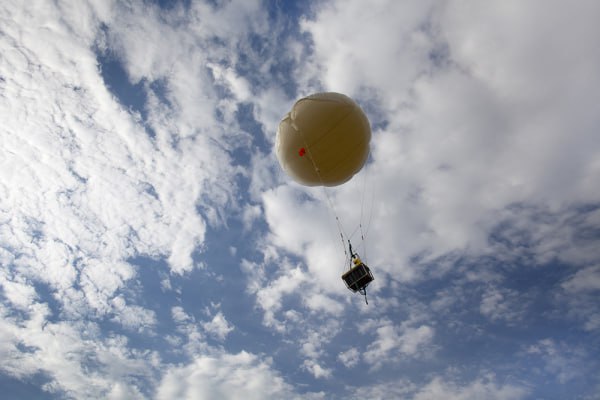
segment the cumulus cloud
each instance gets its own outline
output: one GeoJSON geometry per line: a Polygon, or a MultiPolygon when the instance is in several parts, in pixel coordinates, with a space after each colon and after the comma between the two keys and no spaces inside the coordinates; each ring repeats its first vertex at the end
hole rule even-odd
{"type": "Polygon", "coordinates": [[[422,400],[444,399],[461,400],[472,400],[484,398],[498,400],[513,400],[526,398],[529,393],[527,388],[518,384],[499,383],[495,376],[491,375],[477,378],[467,382],[458,382],[453,379],[438,376],[420,385],[407,380],[398,380],[392,383],[382,383],[366,387],[354,388],[349,388],[351,399],[358,399],[368,397],[374,399],[384,399],[391,398],[422,400]]]}
{"type": "Polygon", "coordinates": [[[595,291],[600,290],[600,266],[591,266],[586,268],[585,268],[578,271],[570,278],[562,284],[563,288],[570,292],[591,291],[595,291]]]}
{"type": "Polygon", "coordinates": [[[597,305],[597,294],[600,289],[600,267],[593,265],[581,269],[567,279],[561,286],[565,290],[558,298],[569,306],[569,314],[577,320],[582,321],[583,327],[586,331],[596,331],[600,330],[600,312],[597,305]]]}
{"type": "Polygon", "coordinates": [[[304,334],[300,334],[299,343],[300,353],[306,358],[303,363],[303,368],[316,378],[328,378],[332,376],[333,370],[325,365],[320,359],[326,354],[326,347],[331,341],[340,331],[340,325],[334,320],[321,321],[321,324],[308,330],[304,334]]]}
{"type": "Polygon", "coordinates": [[[506,400],[521,399],[526,397],[528,393],[528,389],[522,386],[507,384],[499,384],[492,378],[484,378],[478,379],[465,385],[459,385],[455,383],[446,381],[441,378],[435,378],[424,387],[419,390],[413,398],[416,400],[430,400],[442,398],[457,400],[480,399],[482,398],[500,400],[506,400]]]}
{"type": "Polygon", "coordinates": [[[342,363],[345,367],[349,368],[353,367],[358,364],[358,363],[360,359],[360,352],[355,348],[351,348],[341,353],[338,356],[338,358],[342,363]]]}
{"type": "Polygon", "coordinates": [[[256,293],[256,298],[257,304],[264,312],[264,317],[263,321],[265,325],[273,328],[281,332],[285,331],[285,324],[281,321],[277,319],[276,315],[282,308],[283,297],[295,292],[299,286],[305,283],[306,278],[299,267],[293,267],[288,264],[286,260],[280,260],[283,264],[279,264],[282,270],[277,278],[268,283],[265,283],[265,277],[262,271],[264,267],[247,261],[243,263],[242,267],[246,273],[250,278],[250,290],[256,293]]]}
{"type": "Polygon", "coordinates": [[[241,352],[237,354],[217,354],[198,357],[192,363],[182,366],[173,366],[166,371],[157,391],[156,399],[219,399],[234,398],[242,393],[245,398],[252,399],[279,398],[295,398],[294,394],[292,389],[277,372],[272,369],[270,361],[246,352],[241,352]]]}
{"type": "Polygon", "coordinates": [[[355,387],[349,387],[348,390],[350,399],[355,399],[368,398],[376,400],[380,400],[392,398],[396,398],[400,399],[405,398],[409,398],[410,394],[414,392],[416,385],[409,381],[402,379],[396,379],[394,382],[380,383],[374,385],[355,387]]]}
{"type": "Polygon", "coordinates": [[[564,342],[560,343],[550,339],[541,339],[536,343],[529,346],[525,349],[525,353],[531,357],[542,361],[542,367],[545,372],[557,378],[558,382],[564,384],[574,379],[581,377],[587,368],[593,368],[593,365],[586,361],[587,356],[586,351],[578,346],[570,345],[564,342]]]}
{"type": "Polygon", "coordinates": [[[388,320],[377,321],[377,328],[375,329],[376,339],[368,346],[366,351],[363,355],[364,360],[375,368],[379,368],[386,363],[395,362],[405,357],[410,358],[415,358],[428,357],[432,351],[431,345],[435,332],[433,328],[424,324],[416,327],[408,326],[400,327],[388,320]]]}
{"type": "Polygon", "coordinates": [[[221,311],[218,311],[213,317],[210,321],[202,324],[205,331],[210,335],[216,338],[221,341],[225,340],[227,336],[234,328],[226,319],[221,311]]]}
{"type": "Polygon", "coordinates": [[[405,91],[419,74],[428,60],[431,43],[429,39],[419,28],[430,12],[431,2],[412,2],[400,4],[390,1],[385,1],[374,4],[366,10],[359,1],[346,2],[334,1],[322,5],[317,11],[315,19],[306,19],[302,25],[303,30],[311,35],[315,48],[313,59],[316,66],[307,70],[319,77],[319,82],[324,87],[354,95],[368,87],[385,88],[393,85],[394,89],[406,89],[397,91],[397,96],[402,97],[405,91]],[[347,21],[356,21],[349,25],[347,21]]]}
{"type": "Polygon", "coordinates": [[[37,296],[35,289],[30,285],[26,283],[18,282],[2,277],[3,278],[1,282],[4,297],[15,307],[21,309],[26,309],[33,303],[37,296]]]}
{"type": "Polygon", "coordinates": [[[154,311],[145,308],[138,305],[127,304],[127,302],[123,296],[117,296],[111,300],[112,311],[114,315],[111,320],[120,324],[124,327],[132,330],[136,330],[139,332],[146,331],[151,333],[156,323],[156,316],[154,311]]]}
{"type": "Polygon", "coordinates": [[[70,398],[116,396],[120,393],[135,394],[138,398],[143,389],[137,381],[140,377],[146,379],[152,375],[152,367],[156,354],[152,352],[141,352],[129,348],[126,337],[116,335],[103,338],[98,335],[98,326],[89,322],[82,322],[75,324],[67,322],[47,322],[51,312],[45,304],[35,303],[30,306],[25,320],[18,320],[2,306],[1,311],[0,335],[3,339],[1,350],[3,361],[1,368],[3,372],[19,378],[24,378],[37,374],[47,377],[43,390],[70,398]],[[120,388],[115,393],[115,384],[120,388]],[[93,365],[93,371],[88,370],[93,365]]]}
{"type": "Polygon", "coordinates": [[[503,320],[509,323],[514,323],[521,318],[524,311],[523,299],[520,299],[516,291],[504,288],[500,289],[492,287],[488,287],[482,295],[481,303],[479,308],[481,313],[492,320],[503,320]]]}
{"type": "Polygon", "coordinates": [[[332,371],[330,368],[322,367],[316,360],[312,359],[306,359],[303,364],[302,367],[317,379],[322,378],[328,378],[332,376],[332,371]]]}

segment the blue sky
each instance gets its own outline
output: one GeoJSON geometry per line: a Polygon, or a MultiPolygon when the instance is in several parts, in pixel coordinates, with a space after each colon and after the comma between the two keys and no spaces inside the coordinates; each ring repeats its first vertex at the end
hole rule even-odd
{"type": "Polygon", "coordinates": [[[5,398],[50,399],[91,398],[128,399],[356,399],[599,399],[600,387],[600,111],[600,55],[597,48],[599,3],[548,1],[327,1],[39,1],[0,3],[0,360],[0,388],[5,398]],[[301,187],[283,174],[273,150],[278,123],[297,99],[318,91],[337,91],[353,97],[366,111],[372,125],[371,157],[366,167],[346,185],[327,189],[301,187]],[[348,235],[364,225],[365,242],[355,233],[352,240],[375,274],[367,305],[341,282],[345,259],[328,197],[348,235]]]}

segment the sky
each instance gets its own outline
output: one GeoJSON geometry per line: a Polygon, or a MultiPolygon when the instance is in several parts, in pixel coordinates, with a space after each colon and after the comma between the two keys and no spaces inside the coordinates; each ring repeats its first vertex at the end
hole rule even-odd
{"type": "Polygon", "coordinates": [[[564,1],[362,0],[299,1],[3,0],[0,5],[0,391],[5,399],[415,399],[600,399],[600,48],[600,3],[593,0],[564,1]],[[334,188],[304,187],[291,180],[280,168],[273,148],[279,122],[298,98],[326,90],[350,95],[365,111],[373,127],[367,165],[350,182],[334,188]],[[348,268],[335,217],[375,276],[367,300],[347,290],[340,276],[348,268]]]}

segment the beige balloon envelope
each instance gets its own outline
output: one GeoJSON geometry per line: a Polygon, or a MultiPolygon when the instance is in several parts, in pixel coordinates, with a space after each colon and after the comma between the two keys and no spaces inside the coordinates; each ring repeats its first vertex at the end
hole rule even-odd
{"type": "Polygon", "coordinates": [[[276,153],[280,164],[285,172],[297,182],[309,186],[336,186],[348,181],[362,168],[368,158],[371,133],[369,122],[364,112],[351,98],[339,93],[328,92],[314,94],[296,101],[290,112],[280,122],[276,138],[276,153]]]}

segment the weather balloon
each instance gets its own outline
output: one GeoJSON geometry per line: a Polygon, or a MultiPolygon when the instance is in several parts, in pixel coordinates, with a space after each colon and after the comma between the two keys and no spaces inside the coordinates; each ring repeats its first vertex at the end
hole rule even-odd
{"type": "Polygon", "coordinates": [[[347,96],[339,93],[329,92],[314,94],[296,101],[290,112],[280,122],[276,138],[276,152],[280,165],[287,174],[298,183],[309,186],[335,186],[345,183],[361,170],[369,155],[369,144],[371,136],[369,121],[359,105],[347,96]]]}
{"type": "MultiPolygon", "coordinates": [[[[346,95],[332,92],[314,94],[298,100],[280,122],[276,137],[276,155],[283,170],[298,183],[309,186],[337,186],[346,182],[362,169],[369,156],[369,144],[371,137],[369,121],[359,105],[346,95]]],[[[353,250],[350,240],[348,237],[349,260],[349,270],[341,276],[349,290],[363,294],[367,303],[366,288],[374,279],[370,269],[353,250]]],[[[329,199],[329,204],[336,219],[343,245],[345,235],[339,218],[329,199]]],[[[359,226],[363,243],[362,220],[359,226]]]]}

